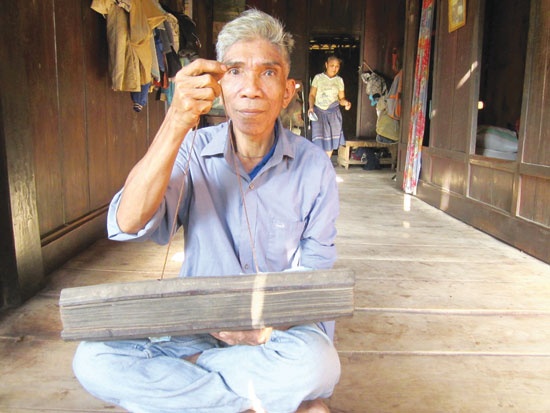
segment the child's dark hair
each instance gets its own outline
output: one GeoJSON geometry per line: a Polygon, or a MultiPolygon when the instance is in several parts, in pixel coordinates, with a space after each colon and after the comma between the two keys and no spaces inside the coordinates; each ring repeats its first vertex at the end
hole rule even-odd
{"type": "Polygon", "coordinates": [[[328,62],[331,60],[338,60],[339,63],[342,64],[342,59],[337,56],[337,55],[332,53],[328,55],[325,61],[328,62]]]}

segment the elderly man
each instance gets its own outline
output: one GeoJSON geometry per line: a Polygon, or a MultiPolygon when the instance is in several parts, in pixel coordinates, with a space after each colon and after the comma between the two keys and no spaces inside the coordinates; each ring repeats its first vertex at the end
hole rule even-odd
{"type": "MultiPolygon", "coordinates": [[[[293,39],[276,19],[256,10],[248,10],[224,27],[218,36],[217,61],[197,60],[177,73],[175,96],[164,121],[146,154],[131,171],[123,188],[112,200],[108,217],[109,237],[115,240],[137,240],[152,239],[162,244],[168,241],[174,219],[185,228],[185,257],[180,276],[209,276],[331,267],[336,258],[334,243],[338,200],[334,170],[323,151],[303,138],[283,129],[276,117],[293,97],[295,82],[288,77],[293,39]],[[195,131],[200,115],[208,112],[214,99],[221,94],[231,122],[195,131]]],[[[92,395],[134,412],[240,412],[248,410],[274,412],[329,411],[319,399],[329,397],[340,376],[340,363],[332,342],[333,322],[280,328],[107,342],[82,342],[77,350],[73,364],[76,377],[92,395]]]]}

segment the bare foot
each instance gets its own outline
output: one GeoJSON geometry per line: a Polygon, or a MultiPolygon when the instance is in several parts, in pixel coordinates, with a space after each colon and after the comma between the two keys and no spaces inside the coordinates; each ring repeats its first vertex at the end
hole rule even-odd
{"type": "Polygon", "coordinates": [[[305,401],[301,404],[296,412],[297,413],[330,413],[330,412],[329,408],[319,399],[314,400],[310,401],[305,401]]]}
{"type": "MultiPolygon", "coordinates": [[[[317,399],[318,400],[306,401],[302,402],[298,409],[295,413],[330,413],[330,410],[328,408],[321,400],[317,399]]],[[[264,409],[259,411],[252,409],[241,413],[265,413],[264,409]]]]}

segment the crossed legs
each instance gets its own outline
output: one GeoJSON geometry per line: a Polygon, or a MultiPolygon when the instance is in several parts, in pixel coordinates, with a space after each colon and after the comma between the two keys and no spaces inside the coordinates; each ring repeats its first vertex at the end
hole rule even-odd
{"type": "MultiPolygon", "coordinates": [[[[136,340],[109,342],[83,342],[77,350],[73,364],[75,374],[83,386],[92,394],[101,399],[121,406],[133,412],[241,412],[250,409],[264,409],[270,413],[295,412],[304,400],[312,400],[330,396],[339,378],[340,366],[337,354],[329,338],[314,325],[295,327],[286,331],[275,330],[267,343],[260,346],[226,346],[209,335],[174,337],[168,341],[157,343],[146,340],[136,340]],[[197,354],[195,363],[185,359],[197,354]]],[[[309,406],[314,408],[320,404],[311,402],[309,406]]],[[[306,402],[302,407],[310,408],[306,402]]]]}

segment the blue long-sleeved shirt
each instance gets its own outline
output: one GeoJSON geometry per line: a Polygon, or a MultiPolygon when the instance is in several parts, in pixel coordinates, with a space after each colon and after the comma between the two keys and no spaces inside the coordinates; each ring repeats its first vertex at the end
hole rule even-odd
{"type": "MultiPolygon", "coordinates": [[[[251,242],[228,135],[228,123],[198,130],[192,149],[193,131],[189,132],[179,151],[164,199],[152,219],[136,234],[123,233],[117,225],[116,215],[122,191],[116,194],[111,203],[108,215],[109,239],[121,241],[151,239],[161,244],[168,243],[181,186],[185,188],[178,216],[178,226],[184,225],[185,256],[180,276],[205,276],[234,275],[255,272],[251,242]],[[184,173],[190,149],[191,157],[188,177],[184,173]]],[[[333,166],[324,152],[307,140],[284,129],[278,122],[275,128],[277,136],[274,153],[252,180],[239,163],[239,171],[245,198],[245,202],[260,272],[277,272],[299,267],[318,269],[331,268],[336,259],[334,240],[336,235],[335,222],[339,212],[338,190],[333,166]]]]}

